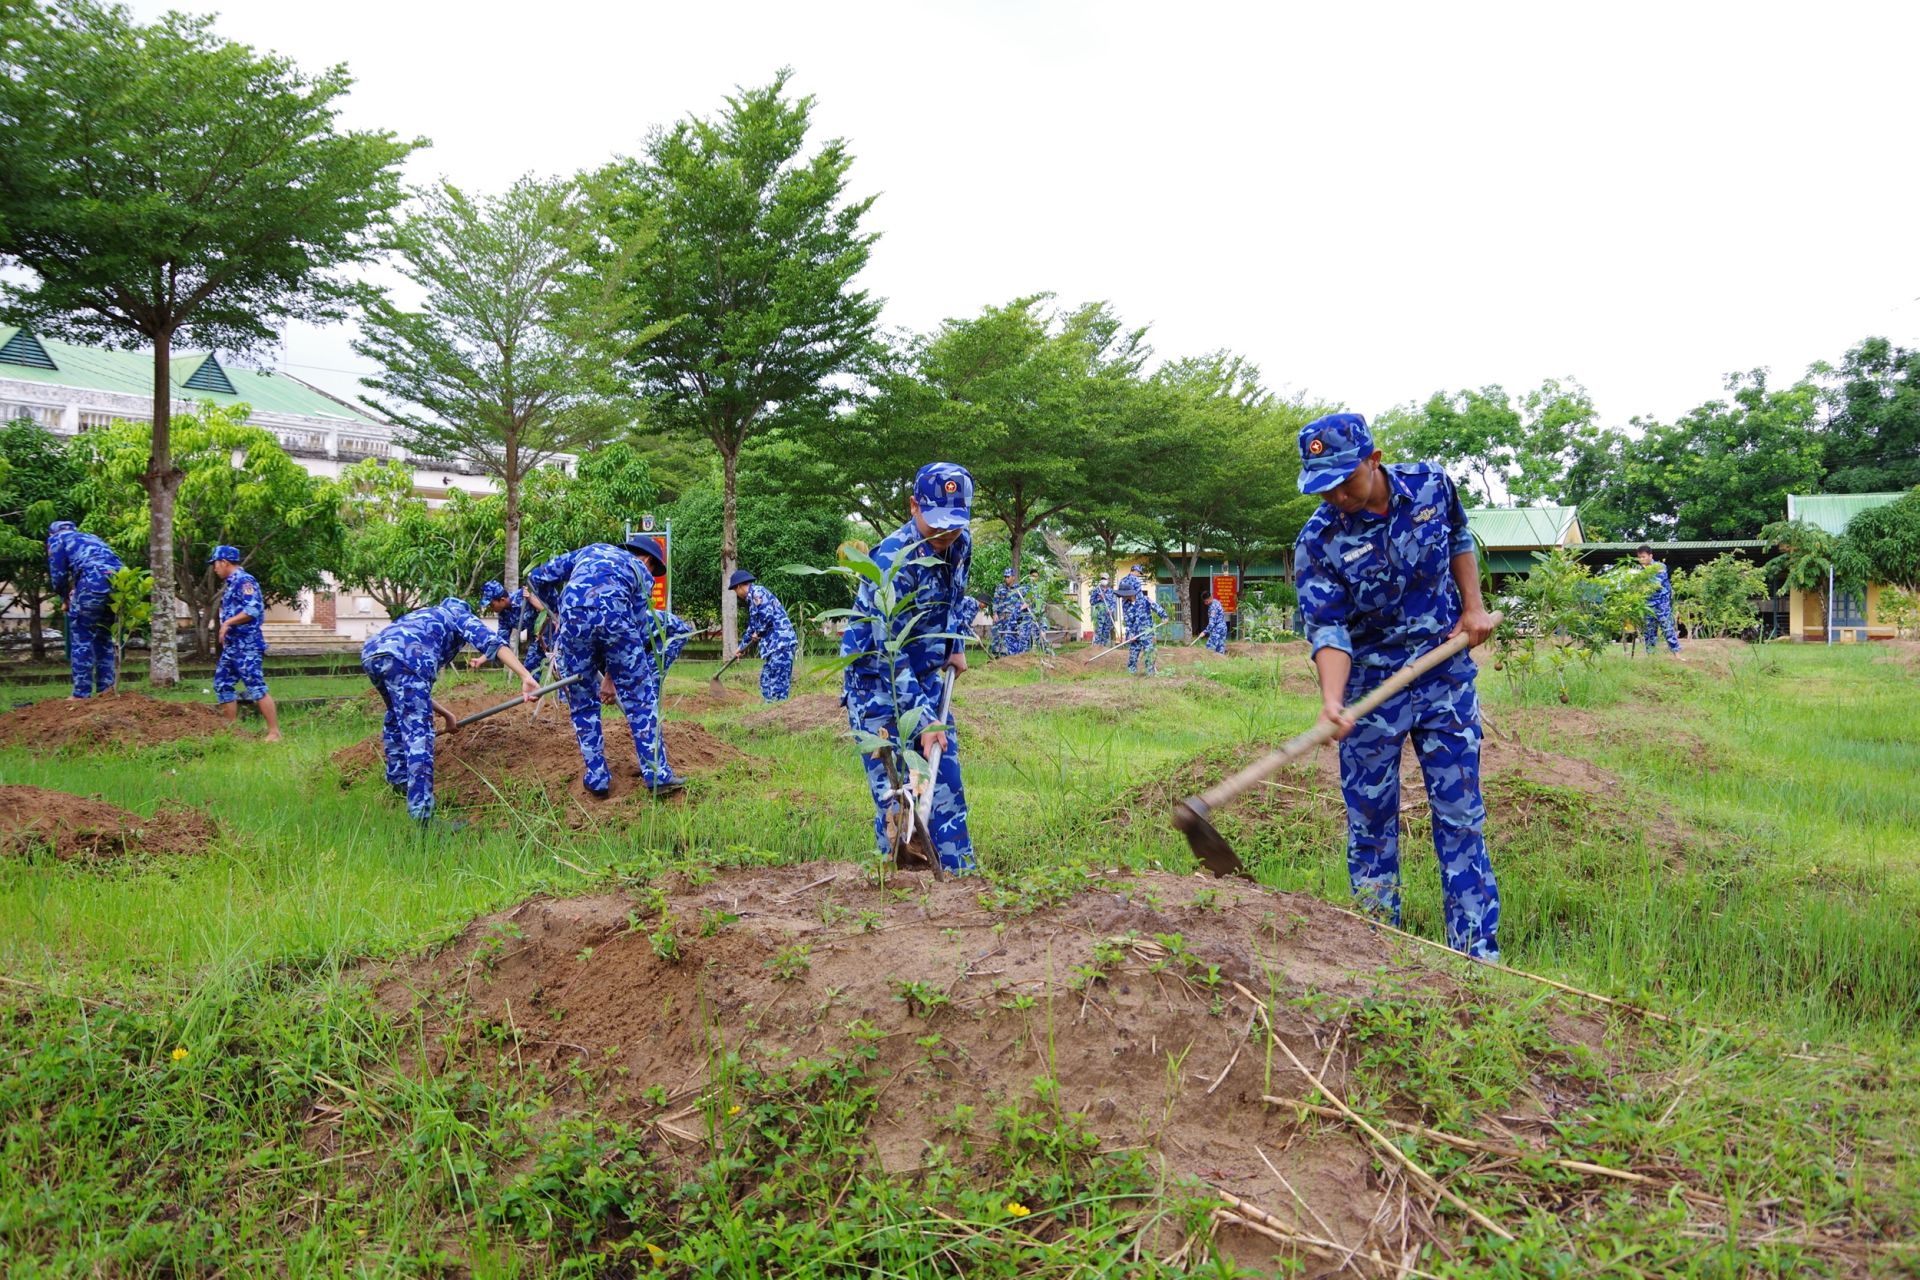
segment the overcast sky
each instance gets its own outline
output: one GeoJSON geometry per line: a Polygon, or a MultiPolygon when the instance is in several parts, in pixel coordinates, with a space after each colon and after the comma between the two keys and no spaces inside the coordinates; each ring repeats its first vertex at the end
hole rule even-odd
{"type": "MultiPolygon", "coordinates": [[[[863,283],[886,300],[885,324],[922,329],[1030,291],[1111,301],[1128,321],[1148,323],[1162,357],[1228,347],[1253,357],[1273,385],[1371,413],[1436,391],[1499,382],[1515,392],[1551,376],[1582,379],[1611,424],[1641,413],[1670,417],[1716,394],[1727,371],[1768,365],[1784,381],[1872,333],[1920,346],[1920,170],[1912,162],[1920,4],[1259,5],[1075,3],[424,3],[419,0],[226,0],[217,30],[317,68],[346,61],[357,79],[346,121],[432,139],[408,177],[497,191],[521,173],[567,173],[638,149],[649,127],[716,110],[727,92],[792,66],[795,91],[816,95],[818,132],[851,141],[851,191],[880,194],[869,224],[882,235],[863,283]]],[[[342,394],[357,391],[346,330],[292,331],[275,363],[342,394]]],[[[136,0],[143,17],[169,6],[136,0]]]]}

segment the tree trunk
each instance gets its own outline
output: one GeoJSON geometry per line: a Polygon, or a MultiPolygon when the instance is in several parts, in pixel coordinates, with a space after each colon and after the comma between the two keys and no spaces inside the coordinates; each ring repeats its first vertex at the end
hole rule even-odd
{"type": "Polygon", "coordinates": [[[722,650],[724,656],[735,652],[738,642],[737,598],[726,586],[738,566],[737,527],[737,460],[738,446],[721,442],[723,466],[723,527],[721,552],[722,566],[720,586],[721,602],[722,650]]]}
{"type": "Polygon", "coordinates": [[[154,338],[153,389],[153,418],[149,464],[143,479],[150,503],[149,549],[153,582],[150,661],[150,683],[155,687],[171,687],[179,681],[175,581],[174,530],[175,500],[185,474],[172,463],[170,435],[171,386],[170,381],[170,331],[163,331],[154,338]]]}
{"type": "Polygon", "coordinates": [[[42,610],[47,597],[38,592],[29,592],[22,597],[28,612],[31,656],[34,661],[44,661],[46,657],[46,648],[44,622],[42,610]]]}
{"type": "Polygon", "coordinates": [[[509,431],[506,441],[503,474],[505,493],[504,582],[509,593],[520,586],[521,485],[523,480],[519,466],[518,431],[509,431]]]}

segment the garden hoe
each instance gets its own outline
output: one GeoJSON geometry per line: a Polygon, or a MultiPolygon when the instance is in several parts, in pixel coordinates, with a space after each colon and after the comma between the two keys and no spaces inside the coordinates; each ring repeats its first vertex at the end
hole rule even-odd
{"type": "MultiPolygon", "coordinates": [[[[930,820],[941,750],[937,746],[928,757],[926,776],[915,779],[903,751],[896,745],[882,752],[892,797],[886,821],[891,858],[896,867],[906,870],[929,870],[937,880],[945,876],[930,833],[930,820]]],[[[949,668],[942,673],[942,699],[937,719],[932,724],[945,725],[950,710],[954,672],[949,668]]]]}
{"type": "MultiPolygon", "coordinates": [[[[453,726],[455,730],[485,719],[518,706],[524,705],[526,700],[522,695],[512,699],[471,714],[456,720],[453,726]]],[[[579,675],[573,675],[540,687],[535,694],[536,711],[538,701],[547,694],[567,687],[577,683],[583,678],[579,675]]]]}
{"type": "MultiPolygon", "coordinates": [[[[1098,659],[1126,647],[1132,643],[1132,639],[1128,638],[1082,661],[1088,665],[1098,659]]],[[[1155,624],[1153,632],[1157,635],[1161,627],[1165,625],[1165,621],[1155,624]]]]}
{"type": "Polygon", "coordinates": [[[710,683],[714,692],[719,693],[723,688],[722,677],[729,668],[741,659],[742,654],[738,650],[733,656],[725,660],[721,666],[711,678],[710,683]]]}
{"type": "MultiPolygon", "coordinates": [[[[1185,835],[1196,858],[1217,877],[1235,876],[1252,879],[1235,853],[1209,820],[1213,812],[1266,781],[1274,772],[1331,739],[1335,726],[1320,720],[1313,727],[1199,795],[1186,798],[1173,805],[1173,824],[1185,835]]],[[[1370,693],[1346,709],[1355,722],[1369,714],[1421,676],[1469,647],[1469,638],[1463,633],[1407,664],[1370,693]]],[[[1492,615],[1496,627],[1503,617],[1497,612],[1492,615]]]]}

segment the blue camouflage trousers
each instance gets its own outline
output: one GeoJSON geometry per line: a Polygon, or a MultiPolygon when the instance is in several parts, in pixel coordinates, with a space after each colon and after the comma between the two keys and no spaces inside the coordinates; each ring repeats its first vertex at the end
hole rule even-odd
{"type": "Polygon", "coordinates": [[[1045,654],[1052,654],[1056,652],[1049,636],[1043,620],[1039,614],[1029,614],[1026,619],[1026,640],[1024,648],[1028,650],[1037,650],[1045,654]]]}
{"type": "Polygon", "coordinates": [[[405,791],[409,815],[423,822],[431,817],[435,809],[434,782],[435,723],[431,697],[433,680],[408,672],[393,655],[377,654],[363,661],[363,669],[386,705],[382,736],[386,782],[405,791]]]}
{"type": "Polygon", "coordinates": [[[237,688],[244,687],[250,701],[257,702],[266,697],[269,690],[263,672],[264,647],[256,642],[242,640],[230,642],[220,650],[213,676],[213,686],[219,705],[238,701],[237,688]]]}
{"type": "Polygon", "coordinates": [[[1217,622],[1211,623],[1205,628],[1205,648],[1217,654],[1225,655],[1227,642],[1227,624],[1224,617],[1217,622]]]}
{"type": "Polygon", "coordinates": [[[1106,608],[1095,608],[1094,613],[1094,633],[1093,642],[1096,646],[1105,647],[1112,645],[1113,622],[1111,614],[1106,608]]]}
{"type": "Polygon", "coordinates": [[[660,672],[643,632],[620,623],[583,620],[570,624],[563,621],[556,658],[567,676],[579,674],[583,680],[565,689],[572,723],[584,763],[583,784],[591,791],[606,792],[612,778],[605,758],[599,687],[602,674],[610,678],[631,730],[641,775],[649,789],[676,780],[666,757],[659,721],[660,672]]]}
{"type": "Polygon", "coordinates": [[[1681,649],[1671,603],[1662,603],[1649,606],[1643,621],[1645,647],[1648,653],[1653,653],[1656,642],[1656,629],[1663,633],[1670,652],[1679,653],[1681,649]]]}
{"type": "Polygon", "coordinates": [[[117,674],[117,656],[112,636],[112,618],[108,597],[104,591],[94,592],[84,585],[75,591],[67,619],[72,695],[77,698],[86,698],[95,693],[105,693],[115,686],[117,674]]]}
{"type": "MultiPolygon", "coordinates": [[[[948,744],[941,756],[935,778],[929,833],[943,869],[964,874],[977,869],[967,821],[967,808],[958,755],[959,745],[951,708],[946,721],[948,744]]],[[[850,726],[855,730],[882,735],[897,743],[901,736],[886,682],[848,673],[844,688],[850,726]]],[[[882,855],[889,851],[885,819],[891,799],[885,764],[878,755],[868,754],[861,757],[876,808],[875,829],[877,848],[882,855]]]]}
{"type": "Polygon", "coordinates": [[[780,647],[763,651],[763,662],[760,678],[760,689],[764,702],[771,703],[786,700],[790,695],[796,650],[791,647],[780,647]]]}
{"type": "MultiPolygon", "coordinates": [[[[1483,834],[1485,811],[1480,788],[1480,720],[1472,664],[1457,661],[1396,696],[1360,722],[1340,746],[1342,786],[1348,812],[1350,882],[1359,909],[1401,924],[1399,821],[1402,743],[1410,734],[1425,780],[1439,865],[1448,945],[1473,957],[1498,960],[1499,895],[1483,834]]],[[[1347,702],[1357,701],[1387,677],[1383,669],[1356,669],[1347,689],[1347,702]]]]}

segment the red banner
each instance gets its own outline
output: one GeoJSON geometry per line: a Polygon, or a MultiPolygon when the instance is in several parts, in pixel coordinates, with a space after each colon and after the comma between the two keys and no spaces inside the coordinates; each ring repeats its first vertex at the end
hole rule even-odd
{"type": "MultiPolygon", "coordinates": [[[[668,606],[668,567],[653,582],[651,598],[651,607],[657,611],[665,611],[668,606]]],[[[649,531],[650,536],[657,538],[661,543],[663,550],[668,550],[668,532],[663,531],[649,531]]]]}
{"type": "Polygon", "coordinates": [[[1213,575],[1211,581],[1213,594],[1221,603],[1224,610],[1230,614],[1237,612],[1237,579],[1231,575],[1213,575]]]}

